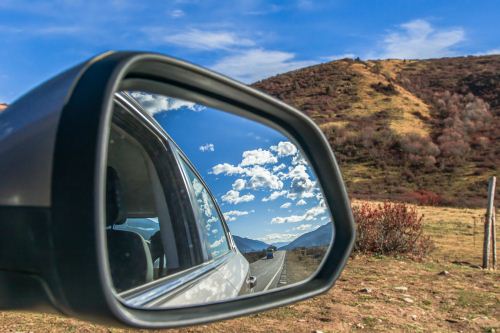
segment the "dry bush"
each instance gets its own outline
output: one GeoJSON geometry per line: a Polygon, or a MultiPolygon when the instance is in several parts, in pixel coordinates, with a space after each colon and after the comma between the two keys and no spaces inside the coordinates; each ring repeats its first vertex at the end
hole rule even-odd
{"type": "Polygon", "coordinates": [[[414,191],[407,194],[407,195],[409,201],[417,203],[418,205],[433,206],[438,206],[447,203],[447,200],[440,195],[434,192],[426,190],[417,190],[419,191],[414,191]]]}
{"type": "Polygon", "coordinates": [[[371,84],[370,87],[376,91],[383,94],[387,96],[391,96],[399,94],[395,86],[391,83],[385,84],[381,82],[379,82],[375,84],[371,84]]]}
{"type": "Polygon", "coordinates": [[[436,158],[440,153],[438,146],[433,143],[428,137],[425,137],[415,133],[410,133],[400,139],[400,146],[405,158],[411,166],[415,167],[419,167],[424,166],[429,168],[435,165],[436,161],[436,158]]]}
{"type": "Polygon", "coordinates": [[[355,244],[355,250],[360,252],[390,255],[407,255],[416,259],[421,259],[431,251],[433,247],[433,243],[428,236],[423,236],[423,215],[419,215],[416,208],[404,203],[389,203],[377,204],[379,205],[364,203],[352,207],[355,221],[357,225],[357,232],[355,244]]]}

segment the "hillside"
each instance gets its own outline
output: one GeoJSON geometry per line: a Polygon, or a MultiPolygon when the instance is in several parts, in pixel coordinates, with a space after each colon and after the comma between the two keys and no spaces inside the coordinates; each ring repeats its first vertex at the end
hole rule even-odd
{"type": "Polygon", "coordinates": [[[279,248],[281,250],[292,250],[296,248],[303,247],[308,248],[312,247],[329,246],[331,242],[333,229],[332,223],[326,223],[317,229],[310,232],[304,234],[300,236],[287,245],[279,248]]]}
{"type": "Polygon", "coordinates": [[[500,70],[500,55],[490,56],[450,58],[427,60],[391,60],[367,61],[344,59],[301,69],[272,77],[254,84],[253,86],[283,100],[309,115],[323,130],[335,151],[343,172],[350,195],[357,198],[402,200],[431,204],[467,206],[484,206],[488,177],[498,173],[500,166],[500,70]]]}
{"type": "Polygon", "coordinates": [[[234,239],[236,245],[240,252],[244,253],[261,251],[266,249],[270,246],[267,243],[260,241],[233,235],[233,239],[234,239]]]}

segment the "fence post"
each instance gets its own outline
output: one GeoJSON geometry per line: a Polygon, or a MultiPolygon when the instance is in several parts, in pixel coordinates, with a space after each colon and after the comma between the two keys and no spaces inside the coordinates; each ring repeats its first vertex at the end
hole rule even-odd
{"type": "Polygon", "coordinates": [[[495,208],[492,213],[491,230],[491,239],[492,259],[492,268],[495,269],[496,269],[496,263],[497,259],[496,252],[496,232],[495,227],[496,219],[496,215],[495,208]]]}
{"type": "MultiPolygon", "coordinates": [[[[488,195],[487,210],[485,216],[484,234],[483,251],[483,268],[485,269],[489,268],[489,257],[491,245],[492,233],[492,220],[493,220],[492,216],[494,213],[493,207],[494,205],[494,198],[496,182],[496,177],[494,176],[490,178],[488,188],[488,195]]],[[[495,262],[496,260],[496,253],[495,255],[495,262]]],[[[495,241],[492,242],[496,243],[495,241]]]]}

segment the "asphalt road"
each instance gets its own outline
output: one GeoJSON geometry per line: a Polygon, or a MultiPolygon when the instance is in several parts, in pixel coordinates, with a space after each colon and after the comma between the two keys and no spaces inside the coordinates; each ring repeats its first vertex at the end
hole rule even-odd
{"type": "Polygon", "coordinates": [[[281,271],[283,267],[285,256],[286,251],[275,251],[273,259],[269,259],[263,258],[257,261],[250,264],[250,273],[257,278],[257,285],[254,289],[254,292],[264,291],[270,289],[276,288],[279,281],[281,271]]]}

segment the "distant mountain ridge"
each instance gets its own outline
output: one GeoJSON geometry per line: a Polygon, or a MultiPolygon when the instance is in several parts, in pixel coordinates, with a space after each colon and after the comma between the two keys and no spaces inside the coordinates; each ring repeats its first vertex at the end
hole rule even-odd
{"type": "Polygon", "coordinates": [[[264,242],[260,241],[233,235],[233,239],[234,239],[236,245],[240,252],[244,253],[261,251],[267,249],[270,245],[264,242]]]}
{"type": "Polygon", "coordinates": [[[279,250],[291,250],[300,247],[304,247],[309,248],[313,247],[326,246],[330,245],[332,239],[333,229],[333,223],[328,223],[321,226],[317,229],[307,233],[303,234],[287,245],[279,248],[279,250]]]}
{"type": "Polygon", "coordinates": [[[279,248],[287,245],[291,242],[277,242],[270,244],[274,246],[277,248],[279,248]]]}

